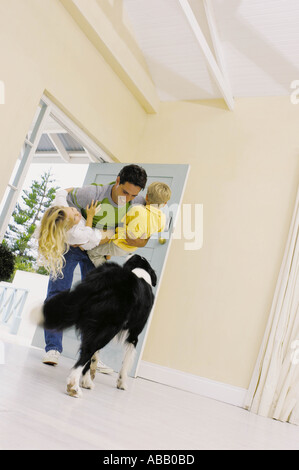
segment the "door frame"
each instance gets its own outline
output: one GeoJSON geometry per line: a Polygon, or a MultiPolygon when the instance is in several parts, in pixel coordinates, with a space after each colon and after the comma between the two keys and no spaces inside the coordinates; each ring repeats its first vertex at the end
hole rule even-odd
{"type": "Polygon", "coordinates": [[[36,121],[33,126],[30,137],[29,134],[30,130],[28,130],[22,149],[3,197],[0,214],[0,244],[2,241],[10,220],[23,187],[24,182],[30,166],[33,162],[33,158],[43,132],[43,127],[46,121],[49,116],[57,122],[62,127],[85,148],[88,154],[90,162],[105,163],[114,163],[114,160],[97,144],[76,124],[56,105],[52,102],[50,98],[43,94],[39,103],[40,109],[36,121]]]}
{"type": "MultiPolygon", "coordinates": [[[[157,239],[153,240],[155,244],[160,237],[167,237],[167,241],[163,254],[164,259],[161,271],[159,273],[157,286],[153,289],[155,297],[154,303],[149,317],[146,326],[140,335],[137,347],[138,353],[134,359],[130,374],[131,377],[137,377],[140,364],[148,336],[152,320],[155,313],[156,304],[160,290],[167,262],[174,233],[178,222],[182,220],[180,214],[184,195],[190,172],[190,164],[143,163],[139,163],[147,172],[149,177],[167,177],[173,175],[174,167],[182,167],[180,172],[184,173],[184,180],[182,184],[177,186],[179,192],[175,204],[176,208],[171,211],[171,219],[169,227],[159,235],[155,234],[153,238],[157,235],[157,239]],[[150,175],[151,170],[147,168],[152,166],[155,167],[150,175]]],[[[103,182],[103,176],[106,175],[106,170],[110,175],[110,167],[115,165],[115,177],[123,167],[131,163],[131,162],[122,163],[118,162],[111,165],[105,165],[102,175],[102,180],[98,182],[106,185],[107,181],[103,182]]],[[[92,184],[97,181],[93,180],[96,164],[91,163],[85,177],[84,185],[92,184]]],[[[119,361],[124,356],[120,346],[115,344],[110,346],[119,351],[116,354],[120,354],[119,361]]],[[[104,357],[103,361],[108,364],[108,357],[104,357]]],[[[155,247],[152,245],[154,256],[155,258],[155,247]]],[[[141,252],[137,250],[137,254],[141,252]]],[[[152,242],[149,239],[149,244],[152,242]]],[[[170,208],[172,207],[170,201],[170,208]]],[[[109,348],[109,344],[106,346],[109,348]]]]}
{"type": "Polygon", "coordinates": [[[146,330],[143,341],[141,349],[139,354],[134,377],[136,378],[138,375],[139,366],[142,359],[143,354],[150,328],[156,306],[156,304],[164,275],[165,268],[167,263],[171,245],[174,237],[173,236],[179,217],[183,199],[187,184],[190,172],[190,164],[188,167],[184,183],[179,202],[177,211],[172,222],[171,228],[171,232],[167,246],[165,257],[162,269],[160,276],[160,280],[156,289],[154,302],[149,319],[148,320],[146,330]]]}

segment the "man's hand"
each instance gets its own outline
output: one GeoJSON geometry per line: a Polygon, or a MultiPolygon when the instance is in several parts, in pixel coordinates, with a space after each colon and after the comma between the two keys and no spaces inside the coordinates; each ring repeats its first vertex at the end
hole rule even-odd
{"type": "Polygon", "coordinates": [[[115,232],[115,230],[113,229],[109,229],[107,230],[101,230],[102,236],[102,238],[99,244],[101,245],[106,243],[110,241],[113,236],[114,238],[115,232]]]}

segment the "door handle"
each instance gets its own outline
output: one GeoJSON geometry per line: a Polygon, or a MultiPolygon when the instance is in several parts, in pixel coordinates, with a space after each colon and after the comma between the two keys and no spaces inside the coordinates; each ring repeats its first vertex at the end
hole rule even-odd
{"type": "MultiPolygon", "coordinates": [[[[166,226],[164,232],[165,233],[170,233],[170,231],[172,223],[172,216],[170,216],[168,220],[166,222],[166,226]]],[[[168,240],[159,234],[158,240],[159,242],[159,244],[164,245],[166,242],[168,240]]]]}

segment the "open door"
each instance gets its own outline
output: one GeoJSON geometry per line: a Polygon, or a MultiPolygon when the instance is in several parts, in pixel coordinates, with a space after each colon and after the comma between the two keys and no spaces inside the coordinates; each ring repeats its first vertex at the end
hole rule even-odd
{"type": "MultiPolygon", "coordinates": [[[[160,234],[155,234],[148,242],[144,248],[140,248],[135,252],[145,257],[150,263],[157,275],[158,281],[157,285],[154,290],[155,295],[157,296],[163,274],[163,270],[166,262],[171,240],[189,171],[189,165],[143,164],[139,164],[146,170],[148,177],[147,186],[155,181],[165,182],[171,189],[172,193],[171,198],[165,210],[167,217],[165,232],[160,234]],[[165,243],[161,244],[159,238],[165,239],[165,243]]],[[[118,174],[122,167],[128,164],[111,163],[91,163],[84,182],[84,186],[94,183],[105,184],[115,181],[118,174]]],[[[117,372],[120,370],[123,356],[123,348],[114,342],[110,342],[101,352],[100,358],[105,363],[111,367],[117,372]]],[[[80,343],[73,329],[64,332],[63,345],[63,355],[76,359],[80,343]]],[[[141,358],[152,316],[154,313],[154,307],[150,318],[145,328],[139,338],[135,359],[130,375],[134,377],[137,375],[138,366],[141,358]]],[[[44,347],[43,334],[37,331],[33,341],[33,346],[44,347]]],[[[121,264],[125,261],[125,257],[112,257],[111,261],[117,262],[121,264]]],[[[80,271],[75,273],[74,282],[80,281],[80,271]]],[[[146,196],[147,188],[139,194],[146,196]]]]}

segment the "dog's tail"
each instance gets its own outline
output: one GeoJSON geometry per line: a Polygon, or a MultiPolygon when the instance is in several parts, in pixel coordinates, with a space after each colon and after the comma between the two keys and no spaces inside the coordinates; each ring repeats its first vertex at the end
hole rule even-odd
{"type": "Polygon", "coordinates": [[[30,319],[32,323],[36,325],[43,326],[44,322],[43,307],[43,303],[38,303],[31,309],[30,314],[30,319]]]}
{"type": "Polygon", "coordinates": [[[57,330],[61,331],[77,324],[80,313],[78,307],[70,301],[71,293],[69,290],[60,293],[52,297],[42,304],[36,305],[31,311],[30,315],[31,321],[38,325],[50,330],[57,330]]]}

